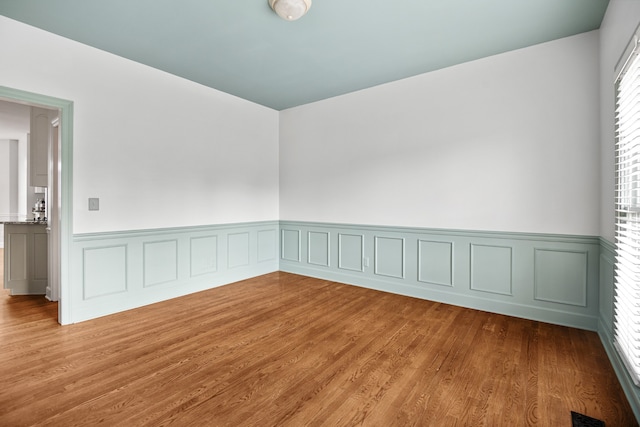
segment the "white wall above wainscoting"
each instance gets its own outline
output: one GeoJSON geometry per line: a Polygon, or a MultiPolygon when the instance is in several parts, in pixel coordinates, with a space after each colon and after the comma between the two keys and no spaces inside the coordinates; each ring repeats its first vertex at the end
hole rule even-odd
{"type": "Polygon", "coordinates": [[[0,40],[11,40],[11,43],[0,43],[0,56],[2,60],[1,86],[73,101],[73,138],[73,172],[71,177],[73,221],[71,225],[74,233],[93,233],[239,222],[278,220],[278,112],[222,92],[13,20],[0,15],[0,40]],[[88,198],[100,198],[100,211],[87,210],[88,198]]]}
{"type": "Polygon", "coordinates": [[[280,220],[542,233],[588,235],[598,235],[598,172],[599,162],[598,123],[598,31],[586,33],[466,63],[353,93],[286,110],[280,113],[280,220]]]}

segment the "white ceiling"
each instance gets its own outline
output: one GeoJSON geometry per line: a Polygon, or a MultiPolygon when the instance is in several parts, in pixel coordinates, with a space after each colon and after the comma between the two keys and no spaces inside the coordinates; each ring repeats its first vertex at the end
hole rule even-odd
{"type": "Polygon", "coordinates": [[[308,14],[297,21],[287,22],[275,15],[264,0],[0,0],[0,14],[269,107],[280,110],[431,71],[464,62],[600,28],[608,2],[602,0],[315,0],[308,14]]]}

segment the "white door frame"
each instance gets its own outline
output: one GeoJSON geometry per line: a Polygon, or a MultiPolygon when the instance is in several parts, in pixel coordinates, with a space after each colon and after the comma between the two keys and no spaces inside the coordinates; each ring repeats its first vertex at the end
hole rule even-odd
{"type": "Polygon", "coordinates": [[[59,301],[60,289],[60,184],[60,118],[56,117],[51,123],[49,147],[48,148],[48,185],[49,183],[47,203],[48,205],[47,220],[48,246],[48,275],[47,298],[53,301],[59,301]]]}

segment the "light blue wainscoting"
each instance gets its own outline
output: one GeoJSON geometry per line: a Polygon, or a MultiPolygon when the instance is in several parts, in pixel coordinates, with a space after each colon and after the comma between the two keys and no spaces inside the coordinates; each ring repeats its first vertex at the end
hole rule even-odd
{"type": "Polygon", "coordinates": [[[598,326],[600,241],[598,237],[467,231],[280,221],[280,237],[281,241],[280,270],[420,298],[493,312],[596,331],[598,326]]]}
{"type": "Polygon", "coordinates": [[[278,270],[279,256],[279,226],[277,221],[264,222],[105,233],[81,234],[74,235],[73,244],[71,310],[73,323],[149,304],[272,272],[278,270]]]}
{"type": "Polygon", "coordinates": [[[599,293],[600,299],[598,333],[618,378],[637,419],[640,420],[640,388],[635,386],[613,344],[614,328],[614,280],[615,248],[614,244],[602,238],[600,244],[599,271],[600,288],[599,293]]]}

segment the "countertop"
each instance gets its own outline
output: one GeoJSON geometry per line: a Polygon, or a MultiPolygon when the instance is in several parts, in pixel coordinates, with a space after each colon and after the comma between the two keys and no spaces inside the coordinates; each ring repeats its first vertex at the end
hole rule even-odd
{"type": "Polygon", "coordinates": [[[0,221],[0,224],[9,225],[47,225],[47,221],[25,220],[23,221],[0,221]]]}

